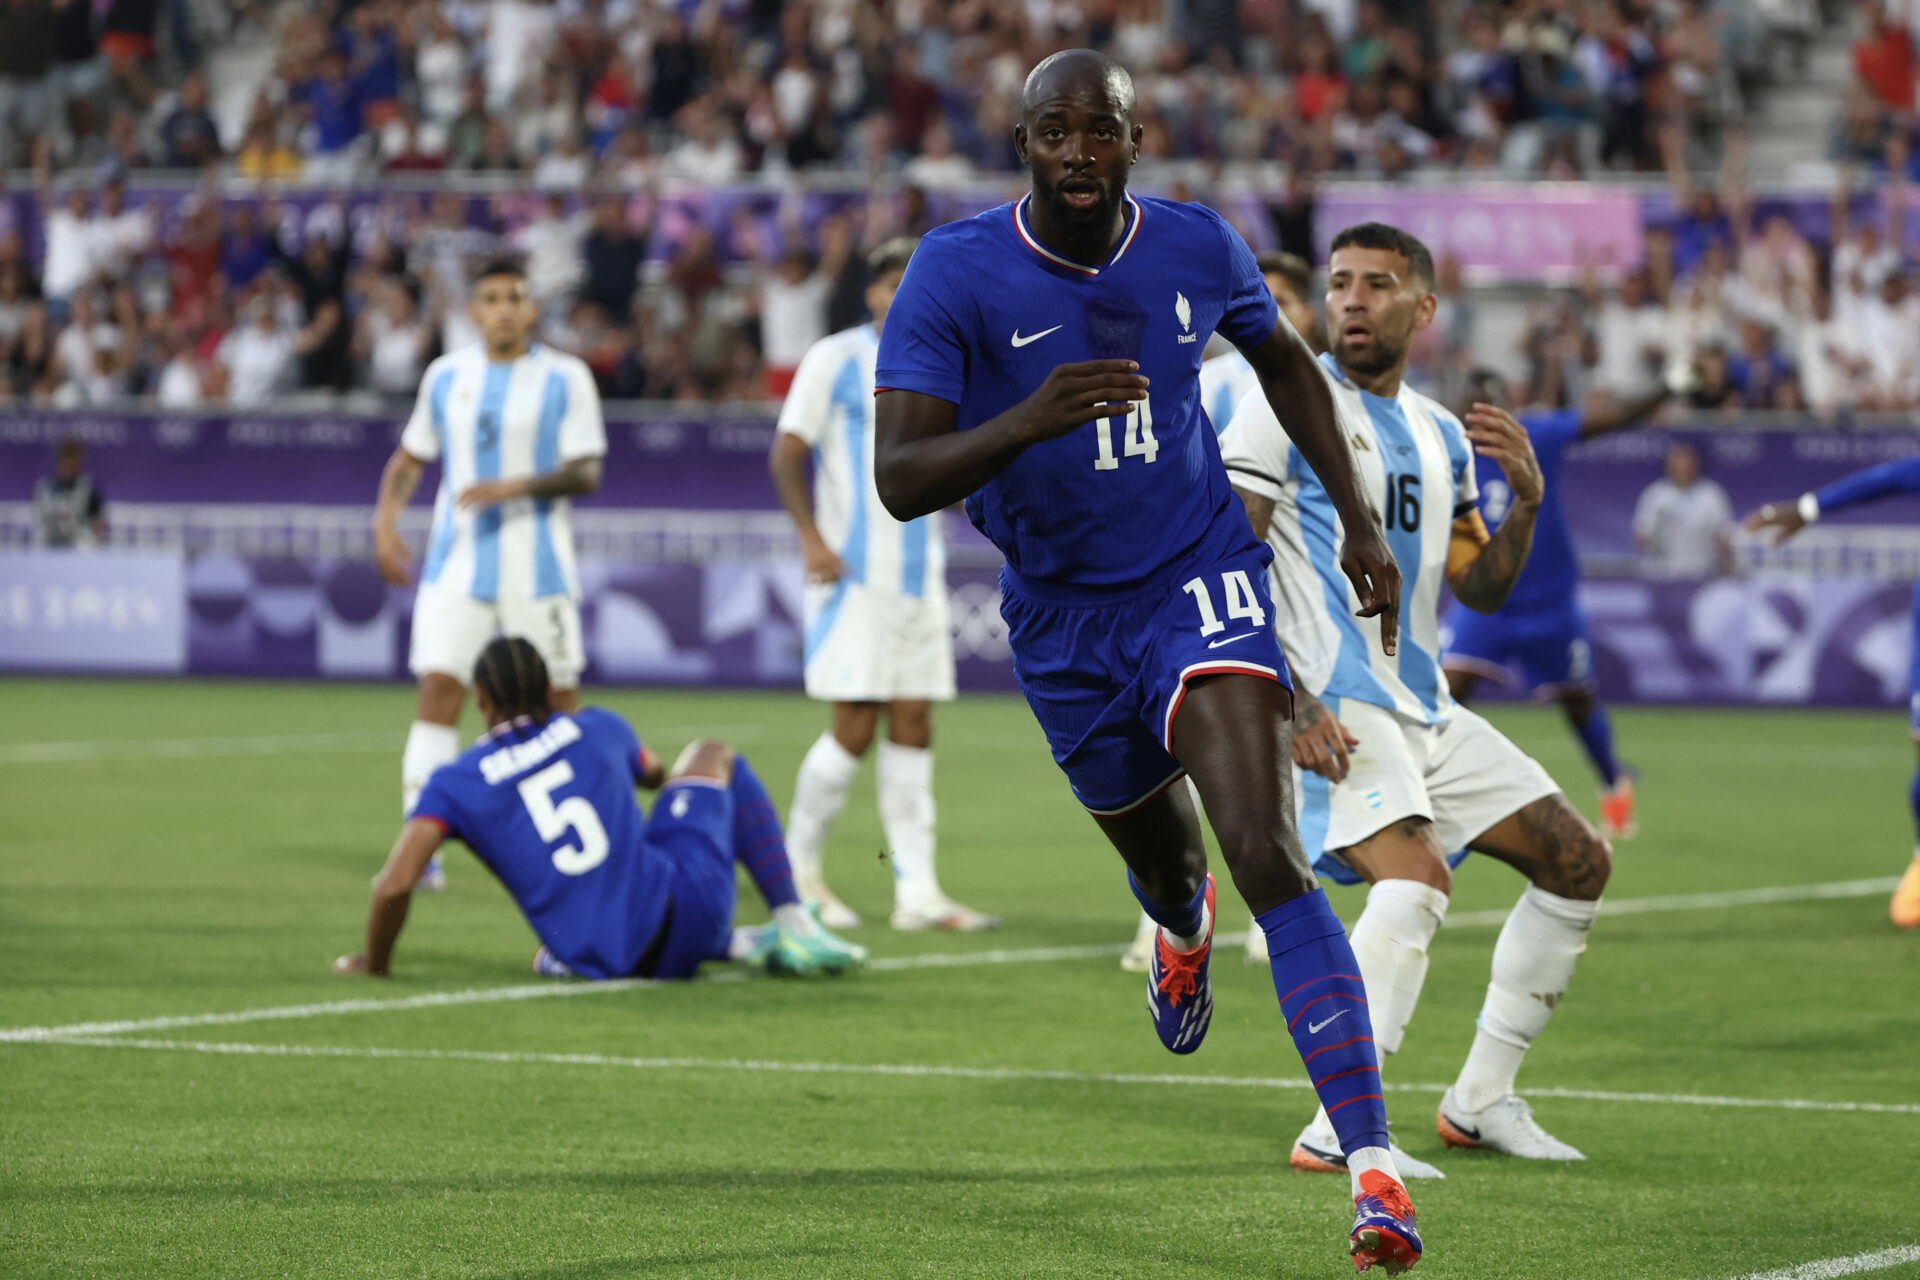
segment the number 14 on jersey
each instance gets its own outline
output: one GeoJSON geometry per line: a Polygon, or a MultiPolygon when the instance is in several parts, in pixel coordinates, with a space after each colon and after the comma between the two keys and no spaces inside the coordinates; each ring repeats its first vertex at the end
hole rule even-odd
{"type": "MultiPolygon", "coordinates": [[[[1135,402],[1124,420],[1124,457],[1143,457],[1146,463],[1154,463],[1158,452],[1158,444],[1153,434],[1150,399],[1135,402]]],[[[1120,464],[1120,458],[1115,455],[1112,436],[1114,419],[1103,417],[1095,420],[1098,449],[1095,465],[1096,470],[1116,470],[1120,464]]]]}

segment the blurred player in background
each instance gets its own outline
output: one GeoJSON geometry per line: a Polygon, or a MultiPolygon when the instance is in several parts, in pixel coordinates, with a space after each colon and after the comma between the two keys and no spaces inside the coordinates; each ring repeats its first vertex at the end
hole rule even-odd
{"type": "MultiPolygon", "coordinates": [[[[468,311],[483,340],[437,358],[425,372],[413,413],[382,475],[373,528],[379,570],[392,585],[411,585],[414,562],[395,524],[430,462],[442,462],[441,482],[413,614],[410,667],[418,679],[417,710],[402,756],[403,817],[435,770],[461,753],[457,726],[469,673],[495,633],[524,637],[538,650],[551,676],[558,708],[573,709],[584,658],[568,498],[592,493],[600,483],[606,443],[600,400],[592,373],[580,359],[531,342],[538,315],[519,264],[498,260],[476,275],[468,311]]],[[[423,889],[444,888],[444,871],[436,859],[424,872],[423,889]]]]}
{"type": "Polygon", "coordinates": [[[473,674],[476,702],[489,731],[457,760],[436,770],[405,823],[375,888],[364,951],[335,961],[336,972],[386,976],[415,884],[445,839],[462,839],[500,880],[542,942],[533,960],[535,971],[551,977],[689,979],[704,960],[743,959],[792,976],[846,970],[864,962],[866,951],[833,937],[799,903],[772,801],[744,758],[718,741],[695,741],[668,773],[622,718],[602,709],[559,711],[538,648],[526,639],[501,637],[485,645],[473,674]],[[733,929],[737,863],[748,872],[773,914],[773,924],[759,929],[733,929]],[[648,819],[635,799],[635,786],[661,789],[655,813],[648,819]]]}
{"type": "MultiPolygon", "coordinates": [[[[1192,1053],[1211,1024],[1210,959],[1216,897],[1196,810],[1180,778],[1191,773],[1236,886],[1266,932],[1283,1018],[1348,1151],[1356,1217],[1347,1242],[1358,1269],[1404,1270],[1420,1257],[1414,1211],[1393,1165],[1365,998],[1344,931],[1311,875],[1295,827],[1287,754],[1292,705],[1265,575],[1270,555],[1236,509],[1198,390],[1202,349],[1216,329],[1248,355],[1266,399],[1286,407],[1303,454],[1328,478],[1329,499],[1349,521],[1343,561],[1366,612],[1394,611],[1399,580],[1313,354],[1281,316],[1243,239],[1205,206],[1130,196],[1124,189],[1143,137],[1132,80],[1116,62],[1092,50],[1069,50],[1043,60],[1026,79],[1014,144],[1032,179],[1027,197],[926,234],[892,302],[877,364],[876,482],[893,514],[911,519],[964,499],[970,519],[1005,553],[1001,600],[1017,677],[1076,796],[1123,857],[1136,898],[1161,927],[1147,981],[1155,1031],[1169,1051],[1192,1053]]],[[[1393,652],[1392,618],[1380,639],[1393,652]]]]}
{"type": "MultiPolygon", "coordinates": [[[[1819,489],[1802,495],[1796,502],[1767,503],[1746,518],[1747,530],[1773,530],[1782,542],[1827,514],[1892,495],[1920,493],[1920,454],[1857,471],[1819,489]]],[[[1890,918],[1899,928],[1920,928],[1920,842],[1890,901],[1890,918]]],[[[1915,584],[1913,601],[1914,635],[1910,680],[1910,724],[1912,738],[1920,744],[1920,584],[1915,584]]],[[[1908,794],[1916,828],[1920,832],[1920,770],[1915,771],[1908,794]]]]}
{"type": "MultiPolygon", "coordinates": [[[[1243,399],[1221,441],[1227,471],[1254,528],[1264,531],[1274,554],[1273,589],[1279,634],[1299,681],[1292,758],[1302,770],[1300,831],[1319,872],[1341,883],[1373,886],[1351,936],[1380,1052],[1398,1051],[1427,973],[1429,943],[1445,917],[1458,850],[1477,849],[1513,866],[1530,881],[1495,945],[1490,985],[1467,1062],[1439,1106],[1436,1125],[1444,1142],[1537,1159],[1576,1160],[1581,1153],[1542,1131],[1513,1085],[1526,1051],[1566,992],[1610,873],[1611,850],[1540,767],[1477,714],[1452,702],[1441,673],[1438,613],[1443,582],[1466,607],[1489,613],[1505,603],[1526,563],[1543,494],[1542,474],[1522,426],[1495,404],[1475,404],[1463,422],[1402,381],[1413,337],[1436,311],[1432,258],[1419,240],[1389,225],[1363,223],[1333,239],[1327,299],[1331,352],[1321,357],[1407,589],[1400,602],[1398,658],[1383,656],[1375,623],[1353,617],[1354,598],[1336,557],[1343,522],[1315,466],[1286,436],[1265,396],[1243,399]],[[1498,464],[1511,495],[1499,527],[1490,535],[1478,509],[1474,454],[1498,464]]],[[[1324,1109],[1297,1138],[1291,1157],[1295,1169],[1333,1172],[1345,1168],[1340,1137],[1324,1109]]],[[[1439,1176],[1438,1170],[1396,1155],[1403,1173],[1439,1176]]]]}
{"type": "MultiPolygon", "coordinates": [[[[1295,253],[1270,251],[1259,254],[1255,260],[1282,314],[1316,354],[1325,350],[1324,332],[1312,294],[1313,266],[1295,253]]],[[[1200,371],[1201,398],[1216,435],[1223,431],[1240,399],[1258,384],[1258,379],[1246,357],[1228,343],[1227,349],[1204,360],[1200,371]]]]}
{"type": "Polygon", "coordinates": [[[976,931],[998,928],[1001,920],[960,905],[944,894],[936,876],[931,704],[955,697],[955,665],[949,623],[944,548],[937,511],[904,523],[893,519],[879,501],[873,478],[874,363],[887,310],[916,244],[902,236],[879,245],[868,258],[870,323],[830,335],[805,352],[784,403],[768,465],[776,488],[800,535],[807,571],[804,680],[808,696],[832,704],[831,723],[803,758],[788,819],[788,842],[804,899],[819,905],[823,922],[836,929],[858,926],[860,918],[826,887],[823,869],[826,841],[885,711],[889,729],[878,749],[875,787],[895,885],[894,928],[976,931]],[[809,456],[814,470],[811,494],[806,473],[809,456]]]}
{"type": "MultiPolygon", "coordinates": [[[[1615,839],[1636,835],[1633,782],[1615,757],[1611,721],[1595,694],[1591,644],[1585,614],[1578,601],[1579,566],[1561,490],[1566,449],[1582,440],[1636,425],[1686,386],[1663,386],[1593,414],[1577,409],[1528,411],[1518,417],[1530,440],[1545,484],[1532,549],[1506,603],[1489,615],[1455,603],[1443,626],[1444,668],[1453,699],[1465,705],[1483,677],[1505,682],[1516,665],[1530,692],[1558,701],[1601,781],[1599,805],[1602,834],[1615,839]]],[[[1514,495],[1495,461],[1482,454],[1476,460],[1480,508],[1486,522],[1499,525],[1514,495]]],[[[1509,405],[1506,383],[1498,374],[1484,368],[1471,374],[1462,413],[1475,401],[1503,409],[1509,405]]]]}
{"type": "Polygon", "coordinates": [[[103,493],[85,469],[85,445],[76,437],[64,437],[56,447],[55,472],[38,480],[33,491],[33,506],[40,547],[64,549],[91,549],[105,544],[106,526],[103,493]]]}

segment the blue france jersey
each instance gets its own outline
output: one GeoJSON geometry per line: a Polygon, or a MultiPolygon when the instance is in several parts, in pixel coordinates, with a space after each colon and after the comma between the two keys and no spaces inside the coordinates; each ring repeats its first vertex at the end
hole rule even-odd
{"type": "Polygon", "coordinates": [[[1274,332],[1278,311],[1249,248],[1218,214],[1200,205],[1127,196],[1127,229],[1108,261],[1097,267],[1072,262],[1043,246],[1025,221],[1027,198],[928,232],[913,256],[882,330],[876,386],[916,392],[956,403],[959,430],[970,430],[1014,407],[1034,392],[1056,366],[1099,358],[1132,358],[1150,382],[1149,398],[1125,418],[1101,419],[1027,450],[965,502],[970,519],[1005,555],[1013,586],[1029,581],[1052,595],[1101,594],[1146,583],[1212,537],[1229,550],[1252,539],[1232,500],[1215,436],[1201,407],[1199,371],[1207,336],[1217,330],[1242,349],[1259,345],[1274,332]]]}
{"type": "Polygon", "coordinates": [[[524,720],[499,727],[432,775],[411,816],[440,823],[450,836],[462,839],[502,882],[548,950],[583,976],[602,979],[631,976],[664,917],[671,864],[642,840],[645,818],[634,792],[644,765],[644,749],[632,728],[615,713],[589,707],[571,715],[556,714],[542,724],[524,720]]]}
{"type": "MultiPolygon", "coordinates": [[[[1533,544],[1526,565],[1499,615],[1508,616],[1552,614],[1573,607],[1579,580],[1579,566],[1563,496],[1564,452],[1580,439],[1585,416],[1579,409],[1520,414],[1518,419],[1527,430],[1545,482],[1544,498],[1537,517],[1533,544]]],[[[1489,528],[1496,528],[1505,517],[1512,495],[1502,470],[1494,460],[1475,454],[1482,514],[1489,528]]]]}

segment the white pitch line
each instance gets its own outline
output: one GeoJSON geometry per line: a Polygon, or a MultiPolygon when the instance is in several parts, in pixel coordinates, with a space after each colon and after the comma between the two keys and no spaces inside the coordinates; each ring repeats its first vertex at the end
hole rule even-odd
{"type": "MultiPolygon", "coordinates": [[[[1652,896],[1638,899],[1602,900],[1600,915],[1633,915],[1654,912],[1715,909],[1731,907],[1874,896],[1891,892],[1899,883],[1898,876],[1872,879],[1804,885],[1770,887],[1700,894],[1652,896]]],[[[1463,913],[1447,917],[1446,927],[1470,927],[1503,924],[1510,913],[1507,909],[1463,913]]]]}
{"type": "Polygon", "coordinates": [[[124,759],[180,759],[269,755],[346,754],[395,749],[401,738],[393,733],[334,733],[266,736],[33,742],[0,744],[0,764],[13,765],[74,763],[124,759]]]}
{"type": "Polygon", "coordinates": [[[1849,1256],[1814,1261],[1783,1269],[1748,1274],[1736,1280],[1828,1280],[1837,1277],[1887,1269],[1910,1262],[1920,1261],[1920,1246],[1908,1245],[1849,1256]]]}
{"type": "MultiPolygon", "coordinates": [[[[91,1036],[351,1014],[557,997],[606,994],[652,987],[656,983],[632,979],[598,982],[551,982],[495,988],[477,988],[396,998],[345,1000],[217,1013],[166,1016],[145,1019],[0,1029],[0,1043],[40,1041],[65,1036],[91,1036]]],[[[1603,903],[1603,914],[1627,914],[1865,896],[1890,891],[1897,881],[1884,879],[1622,900],[1603,903]]],[[[885,972],[1110,958],[1123,954],[1126,946],[1102,944],[878,958],[869,962],[869,970],[885,972]]],[[[1499,924],[1505,922],[1507,911],[1464,913],[1447,921],[1456,928],[1499,924]]],[[[750,976],[740,970],[719,970],[696,979],[705,982],[736,982],[750,976]]],[[[1217,933],[1215,943],[1229,952],[1245,941],[1245,933],[1217,933]]]]}
{"type": "MultiPolygon", "coordinates": [[[[723,1070],[764,1073],[842,1075],[973,1080],[1001,1082],[1030,1081],[1155,1086],[1204,1087],[1301,1091],[1313,1087],[1305,1078],[1247,1077],[1159,1073],[1124,1073],[915,1064],[799,1062],[730,1058],[633,1057],[598,1054],[215,1042],[104,1036],[61,1035],[45,1038],[39,1043],[79,1047],[118,1048],[240,1056],[451,1061],[514,1065],[604,1066],[648,1070],[723,1070]]],[[[1647,1104],[1920,1115],[1920,1104],[1888,1104],[1789,1099],[1761,1099],[1699,1095],[1627,1094],[1598,1091],[1536,1089],[1529,1096],[1647,1104]]],[[[1391,1092],[1443,1094],[1446,1084],[1389,1082],[1383,1087],[1391,1092]]]]}

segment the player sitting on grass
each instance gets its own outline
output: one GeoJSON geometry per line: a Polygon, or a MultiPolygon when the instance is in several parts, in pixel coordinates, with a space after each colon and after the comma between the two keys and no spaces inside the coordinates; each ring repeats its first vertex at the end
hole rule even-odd
{"type": "Polygon", "coordinates": [[[835,973],[864,963],[866,952],[821,928],[799,902],[775,808],[747,761],[719,741],[698,741],[684,751],[669,776],[621,717],[599,708],[555,712],[545,663],[529,640],[501,637],[486,645],[473,674],[476,702],[490,729],[478,743],[433,774],[401,832],[376,885],[367,925],[367,950],[335,961],[336,972],[386,976],[420,871],[448,836],[464,840],[505,886],[542,942],[533,960],[536,972],[555,977],[684,979],[707,960],[748,960],[781,974],[835,973]],[[747,870],[772,912],[773,923],[759,929],[733,929],[736,861],[747,870]],[[634,785],[661,788],[654,814],[648,819],[635,798],[634,785]]]}
{"type": "MultiPolygon", "coordinates": [[[[1365,224],[1343,230],[1332,242],[1327,299],[1331,352],[1321,357],[1402,577],[1397,657],[1381,650],[1378,621],[1352,616],[1354,598],[1337,558],[1343,519],[1315,468],[1285,433],[1265,396],[1246,395],[1220,441],[1228,476],[1273,551],[1272,591],[1280,639],[1297,677],[1293,761],[1302,769],[1300,830],[1317,872],[1342,883],[1372,885],[1351,939],[1379,1052],[1397,1051],[1427,975],[1429,943],[1444,918],[1452,883],[1449,855],[1468,847],[1510,864],[1530,881],[1493,949],[1492,977],[1469,1058],[1439,1106],[1436,1125],[1444,1142],[1537,1159],[1578,1160],[1581,1152],[1543,1132],[1513,1086],[1525,1054],[1566,992],[1611,871],[1611,850],[1541,767],[1482,718],[1451,700],[1440,666],[1438,609],[1442,582],[1465,607],[1488,613],[1505,602],[1526,562],[1545,484],[1523,427],[1497,405],[1477,404],[1463,422],[1402,382],[1413,335],[1432,322],[1436,307],[1432,258],[1419,240],[1391,226],[1365,224]],[[1475,455],[1497,462],[1513,495],[1499,528],[1490,535],[1476,505],[1475,455]]],[[[1338,1172],[1348,1164],[1325,1109],[1300,1134],[1291,1154],[1294,1168],[1338,1172]]],[[[1402,1174],[1438,1176],[1396,1151],[1402,1174]]],[[[1339,1013],[1302,1010],[1312,1027],[1339,1013]]]]}

